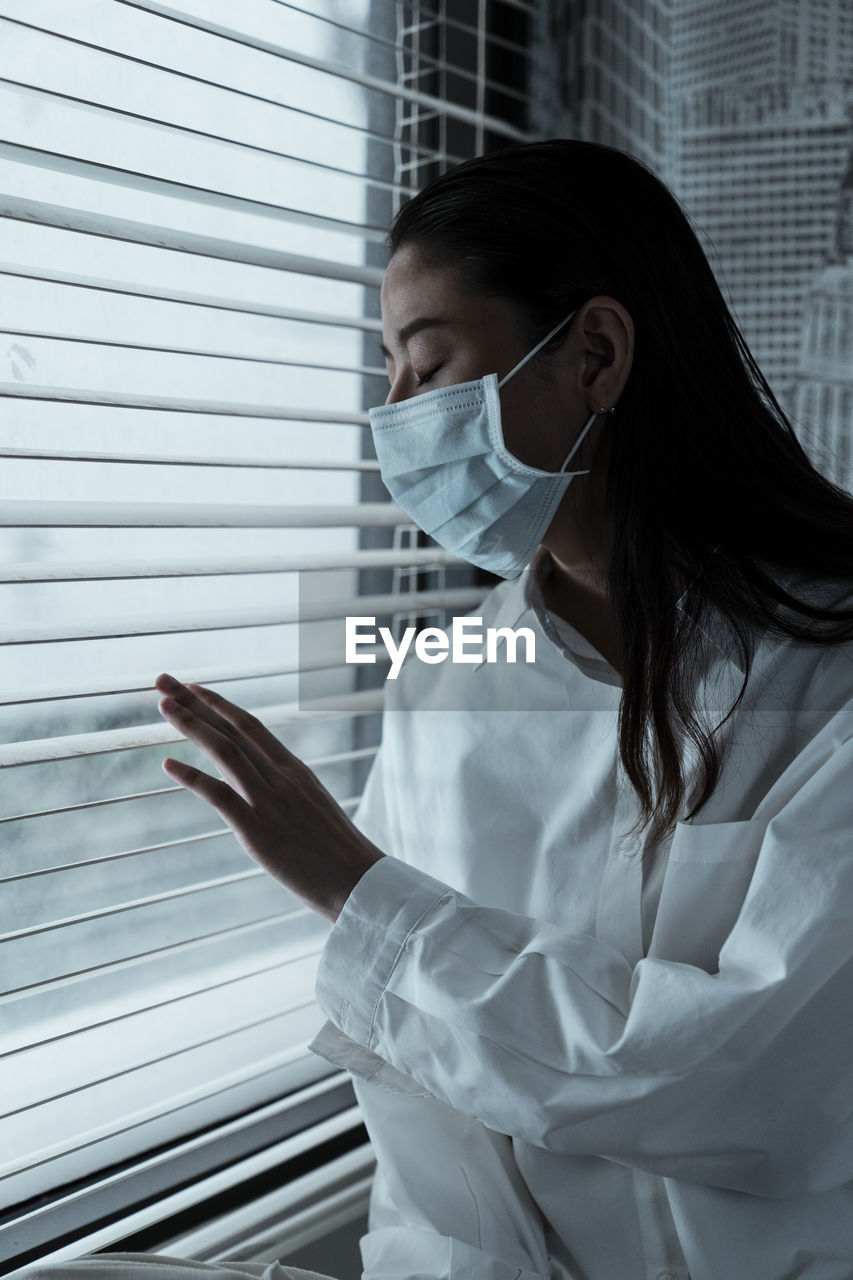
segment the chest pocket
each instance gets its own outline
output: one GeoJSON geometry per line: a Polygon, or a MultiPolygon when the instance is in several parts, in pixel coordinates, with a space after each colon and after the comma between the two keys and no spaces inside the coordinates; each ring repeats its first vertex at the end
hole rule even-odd
{"type": "Polygon", "coordinates": [[[718,970],[719,953],[736,921],[751,880],[767,826],[767,818],[744,821],[702,824],[678,823],[673,838],[648,955],[653,957],[691,964],[713,973],[718,970]]]}

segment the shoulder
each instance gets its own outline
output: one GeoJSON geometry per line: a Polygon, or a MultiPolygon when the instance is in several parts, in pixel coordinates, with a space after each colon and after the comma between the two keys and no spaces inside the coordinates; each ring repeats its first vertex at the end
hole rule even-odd
{"type": "MultiPolygon", "coordinates": [[[[807,829],[815,833],[819,825],[816,810],[826,804],[827,786],[834,797],[822,817],[836,819],[843,810],[842,793],[853,798],[853,788],[845,777],[853,747],[853,638],[829,643],[766,632],[757,654],[755,687],[746,704],[751,750],[775,762],[775,778],[761,808],[774,813],[782,805],[789,813],[796,808],[807,829]]],[[[828,608],[853,607],[853,582],[800,581],[788,587],[799,599],[828,608]]],[[[805,616],[787,608],[783,612],[802,623],[805,616]]],[[[848,816],[853,822],[853,806],[848,816]]]]}
{"type": "MultiPolygon", "coordinates": [[[[849,713],[853,694],[853,616],[849,618],[850,638],[830,642],[822,641],[817,633],[823,624],[815,619],[815,640],[794,637],[776,638],[784,650],[779,666],[788,689],[790,706],[797,709],[828,714],[849,713]]],[[[824,609],[853,611],[853,580],[817,579],[799,574],[789,573],[778,576],[778,580],[793,596],[807,604],[824,609]]],[[[777,613],[780,617],[809,625],[809,617],[783,604],[777,613]]]]}

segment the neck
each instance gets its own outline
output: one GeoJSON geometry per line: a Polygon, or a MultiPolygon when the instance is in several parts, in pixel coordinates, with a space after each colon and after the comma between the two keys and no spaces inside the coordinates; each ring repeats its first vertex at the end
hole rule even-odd
{"type": "Polygon", "coordinates": [[[611,447],[610,437],[605,435],[598,440],[591,465],[591,473],[570,484],[543,539],[543,552],[550,558],[550,570],[543,583],[543,596],[547,607],[578,630],[621,675],[623,671],[622,657],[608,588],[604,530],[607,474],[611,447]]]}
{"type": "Polygon", "coordinates": [[[623,674],[622,654],[616,631],[615,621],[607,587],[606,574],[600,565],[567,563],[549,550],[550,571],[545,574],[542,585],[543,597],[546,607],[581,633],[613,667],[619,674],[623,674]]]}

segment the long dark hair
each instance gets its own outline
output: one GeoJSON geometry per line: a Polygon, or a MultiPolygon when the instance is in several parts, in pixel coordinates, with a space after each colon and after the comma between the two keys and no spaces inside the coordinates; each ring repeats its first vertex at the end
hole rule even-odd
{"type": "Polygon", "coordinates": [[[763,631],[825,646],[853,638],[853,608],[833,609],[793,596],[771,572],[775,566],[808,584],[831,579],[853,582],[853,499],[813,467],[735,324],[688,218],[666,186],[638,160],[620,151],[572,139],[518,145],[466,162],[433,182],[401,208],[388,235],[391,252],[415,242],[431,261],[456,269],[464,288],[512,300],[534,340],[593,295],[611,295],[630,312],[636,332],[634,363],[614,418],[605,504],[605,531],[609,593],[625,663],[618,729],[621,760],[640,802],[637,830],[648,828],[651,847],[673,830],[689,795],[687,818],[694,816],[710,796],[720,776],[723,754],[715,735],[740,703],[746,690],[756,639],[763,631]],[[728,632],[746,674],[739,693],[720,724],[708,726],[696,712],[697,637],[713,609],[728,632]],[[683,748],[692,743],[698,767],[688,790],[683,748]]]}

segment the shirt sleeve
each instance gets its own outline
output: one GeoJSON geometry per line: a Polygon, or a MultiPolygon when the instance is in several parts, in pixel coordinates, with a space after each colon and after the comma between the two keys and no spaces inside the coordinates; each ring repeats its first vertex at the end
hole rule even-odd
{"type": "Polygon", "coordinates": [[[792,794],[767,825],[745,899],[719,957],[719,972],[648,955],[633,966],[614,947],[595,937],[569,935],[556,926],[504,910],[484,907],[418,869],[388,856],[370,868],[348,900],[325,945],[316,991],[325,1013],[342,1032],[453,1108],[489,1128],[555,1152],[596,1155],[681,1180],[777,1198],[836,1186],[853,1179],[853,822],[853,741],[833,746],[807,775],[799,760],[792,794]]]}

